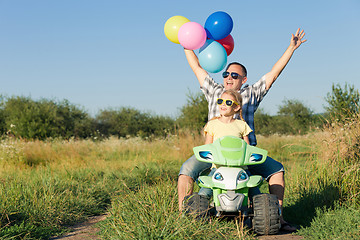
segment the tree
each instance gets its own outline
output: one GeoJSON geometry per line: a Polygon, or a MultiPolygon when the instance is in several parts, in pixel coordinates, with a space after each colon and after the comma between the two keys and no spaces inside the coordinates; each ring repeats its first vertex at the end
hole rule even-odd
{"type": "Polygon", "coordinates": [[[45,139],[49,137],[57,138],[58,137],[68,138],[73,137],[87,137],[91,135],[91,121],[87,113],[73,105],[72,105],[66,100],[59,102],[43,99],[35,101],[28,97],[12,97],[1,102],[1,111],[0,111],[2,120],[5,124],[6,131],[10,131],[13,136],[29,139],[45,139]]]}
{"type": "Polygon", "coordinates": [[[132,108],[126,107],[122,107],[118,109],[110,109],[102,110],[96,117],[97,127],[101,134],[107,137],[112,136],[124,137],[131,136],[149,137],[154,136],[163,136],[170,132],[174,129],[174,120],[169,117],[160,116],[152,115],[147,113],[143,113],[138,110],[132,108]]]}
{"type": "Polygon", "coordinates": [[[275,133],[276,129],[274,127],[274,117],[265,112],[262,108],[258,108],[255,113],[254,117],[255,121],[256,134],[259,134],[267,136],[268,135],[275,133]]]}
{"type": "Polygon", "coordinates": [[[208,104],[204,94],[200,93],[194,94],[190,92],[187,95],[187,101],[186,105],[181,108],[180,111],[180,115],[177,120],[177,122],[181,127],[185,127],[191,129],[197,130],[201,130],[204,127],[208,120],[208,107],[207,109],[208,104]]]}
{"type": "Polygon", "coordinates": [[[354,85],[348,85],[346,82],[343,89],[339,84],[335,84],[337,85],[332,84],[332,91],[328,93],[326,97],[325,96],[325,100],[329,106],[325,106],[328,115],[338,120],[343,121],[349,118],[354,114],[359,112],[359,105],[360,97],[359,90],[355,89],[354,85]]]}
{"type": "Polygon", "coordinates": [[[313,111],[309,108],[304,105],[301,101],[293,99],[294,100],[284,100],[282,105],[279,107],[278,114],[280,117],[282,124],[288,128],[290,132],[294,134],[299,133],[306,133],[309,129],[310,126],[312,122],[313,111]]]}
{"type": "Polygon", "coordinates": [[[266,113],[262,109],[258,109],[255,114],[256,134],[268,135],[276,133],[281,134],[303,134],[307,133],[310,127],[314,125],[315,118],[312,110],[305,106],[301,101],[297,100],[284,100],[282,105],[279,106],[278,115],[272,116],[266,113]]]}
{"type": "Polygon", "coordinates": [[[0,134],[4,134],[6,131],[7,130],[5,120],[5,115],[4,108],[6,101],[4,96],[0,95],[0,134]]]}

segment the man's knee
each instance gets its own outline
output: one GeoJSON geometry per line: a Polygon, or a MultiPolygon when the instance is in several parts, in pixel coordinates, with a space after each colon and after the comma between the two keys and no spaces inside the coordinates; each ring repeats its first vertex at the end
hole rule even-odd
{"type": "Polygon", "coordinates": [[[193,183],[194,181],[195,180],[191,177],[183,174],[180,174],[178,178],[178,182],[189,182],[193,183]]]}
{"type": "Polygon", "coordinates": [[[269,175],[268,181],[270,185],[273,184],[277,184],[284,185],[284,180],[285,182],[284,175],[284,171],[280,171],[275,173],[270,176],[269,175]]]}
{"type": "Polygon", "coordinates": [[[211,163],[207,163],[198,161],[195,157],[194,154],[193,156],[183,163],[179,172],[179,176],[183,175],[186,176],[191,177],[193,181],[197,179],[200,173],[201,173],[205,170],[210,168],[211,167],[211,163]]]}
{"type": "Polygon", "coordinates": [[[260,175],[268,181],[269,181],[272,176],[280,172],[284,173],[285,170],[282,164],[268,156],[265,162],[261,164],[257,165],[252,165],[248,166],[248,168],[251,174],[256,175],[260,175]]]}
{"type": "MultiPolygon", "coordinates": [[[[192,193],[194,184],[194,180],[189,176],[181,174],[178,178],[178,188],[179,198],[182,199],[185,195],[188,195],[192,193]]],[[[179,200],[181,201],[183,200],[179,200]]]]}

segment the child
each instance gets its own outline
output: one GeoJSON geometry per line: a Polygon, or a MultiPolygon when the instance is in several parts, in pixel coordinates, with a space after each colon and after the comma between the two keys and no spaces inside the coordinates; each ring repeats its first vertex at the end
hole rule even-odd
{"type": "MultiPolygon", "coordinates": [[[[213,143],[213,141],[221,137],[229,135],[239,137],[249,144],[248,134],[253,131],[243,119],[242,116],[242,99],[240,93],[234,90],[230,89],[229,90],[225,90],[221,96],[217,101],[220,113],[220,117],[215,117],[208,122],[204,127],[205,139],[205,144],[213,143]],[[239,115],[242,120],[234,118],[236,114],[240,114],[239,115]]],[[[201,188],[198,194],[206,197],[210,198],[212,194],[212,190],[207,188],[201,188]]],[[[213,175],[216,169],[216,165],[213,163],[209,176],[213,175]]]]}
{"type": "Polygon", "coordinates": [[[243,119],[242,116],[242,100],[241,96],[237,91],[233,90],[226,90],[217,101],[220,113],[220,116],[212,119],[206,124],[204,128],[205,138],[205,144],[211,143],[218,138],[229,135],[239,137],[249,144],[248,134],[253,131],[243,119]],[[235,114],[239,114],[241,120],[234,118],[235,114]]]}

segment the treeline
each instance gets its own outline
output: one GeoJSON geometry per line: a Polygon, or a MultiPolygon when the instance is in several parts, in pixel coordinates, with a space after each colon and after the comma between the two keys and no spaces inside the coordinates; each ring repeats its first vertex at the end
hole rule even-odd
{"type": "Polygon", "coordinates": [[[280,134],[289,134],[293,135],[300,134],[305,134],[312,130],[321,128],[329,122],[329,114],[316,114],[308,107],[298,100],[284,100],[282,105],[279,108],[277,115],[273,116],[268,114],[259,108],[255,114],[255,119],[256,133],[263,135],[280,134]]]}
{"type": "MultiPolygon", "coordinates": [[[[266,135],[277,134],[285,134],[290,135],[301,134],[305,134],[313,129],[317,129],[324,126],[325,123],[327,123],[330,116],[327,114],[316,114],[308,107],[298,100],[284,100],[283,103],[279,108],[277,115],[271,115],[266,113],[263,109],[259,108],[255,114],[255,124],[256,134],[266,135]]],[[[207,121],[207,102],[203,94],[199,93],[194,95],[189,94],[187,104],[181,108],[181,115],[176,121],[183,127],[199,130],[202,130],[207,121]]]]}
{"type": "MultiPolygon", "coordinates": [[[[179,111],[178,117],[174,118],[147,113],[128,107],[124,107],[101,110],[96,116],[92,117],[82,108],[73,104],[66,100],[59,101],[44,99],[36,101],[28,97],[17,96],[13,97],[0,97],[0,135],[5,136],[12,136],[27,139],[38,139],[42,140],[50,138],[77,138],[82,139],[86,138],[99,139],[106,138],[111,136],[124,137],[138,136],[143,138],[162,137],[175,133],[179,129],[188,129],[200,131],[207,122],[207,101],[202,93],[187,93],[187,103],[179,111]]],[[[344,87],[333,84],[332,89],[325,98],[328,105],[325,106],[326,112],[322,114],[316,114],[308,107],[298,100],[284,100],[283,104],[279,107],[277,115],[273,116],[266,113],[261,109],[256,110],[255,119],[256,133],[264,135],[275,134],[304,134],[314,129],[320,128],[325,124],[335,121],[346,121],[355,113],[359,112],[360,95],[358,90],[346,83],[344,87]]]]}
{"type": "MultiPolygon", "coordinates": [[[[359,113],[359,108],[360,96],[359,91],[352,85],[346,84],[343,86],[333,83],[331,92],[327,93],[324,99],[326,104],[324,113],[314,113],[311,107],[307,106],[300,101],[295,99],[288,100],[284,100],[279,107],[276,115],[267,114],[262,108],[258,109],[255,114],[255,124],[256,134],[266,135],[277,134],[289,134],[293,135],[298,134],[305,134],[315,129],[319,129],[334,122],[346,122],[352,119],[353,116],[359,113]]],[[[187,101],[186,105],[182,107],[180,117],[176,120],[180,126],[194,129],[201,130],[207,121],[207,101],[202,93],[193,94],[189,93],[187,96],[187,101]]]]}
{"type": "Polygon", "coordinates": [[[111,136],[123,137],[134,136],[139,136],[144,138],[152,136],[160,136],[164,135],[169,131],[174,128],[174,120],[169,117],[157,116],[141,112],[135,109],[122,107],[118,109],[112,109],[102,110],[93,118],[82,108],[70,103],[66,100],[59,101],[44,99],[36,101],[28,97],[21,97],[17,96],[8,98],[2,97],[0,105],[0,130],[2,135],[12,136],[27,139],[38,139],[42,140],[50,138],[62,138],[66,139],[73,138],[88,138],[99,139],[111,136]]]}

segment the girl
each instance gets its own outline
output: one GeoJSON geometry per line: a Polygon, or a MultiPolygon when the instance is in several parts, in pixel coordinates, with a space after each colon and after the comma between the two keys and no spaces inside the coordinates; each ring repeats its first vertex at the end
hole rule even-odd
{"type": "Polygon", "coordinates": [[[250,145],[248,135],[252,130],[244,120],[243,121],[242,114],[242,100],[241,95],[237,91],[231,90],[226,90],[221,96],[221,98],[217,99],[217,103],[219,106],[220,116],[212,119],[206,124],[204,128],[205,138],[205,144],[211,143],[218,138],[229,135],[239,137],[243,139],[250,145]],[[242,120],[236,119],[234,118],[235,114],[239,114],[242,120]]]}
{"type": "MultiPolygon", "coordinates": [[[[221,96],[221,98],[217,99],[217,103],[219,106],[220,116],[212,119],[206,124],[204,128],[205,138],[205,144],[213,143],[214,140],[221,137],[230,135],[242,138],[246,143],[250,144],[249,141],[248,134],[252,131],[248,124],[243,120],[242,115],[242,99],[240,93],[234,90],[225,90],[221,96]],[[239,114],[242,120],[236,119],[234,118],[235,114],[239,114]]],[[[209,199],[212,195],[212,190],[208,188],[201,188],[198,194],[205,197],[209,199]]],[[[211,169],[209,176],[213,175],[215,171],[217,166],[213,163],[211,169]]]]}

